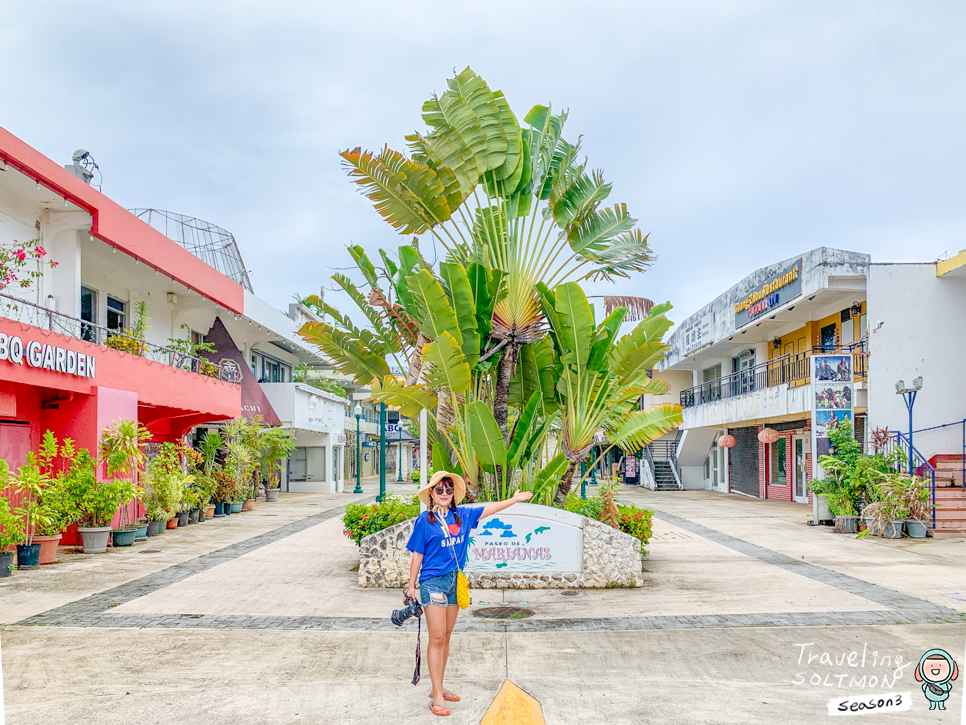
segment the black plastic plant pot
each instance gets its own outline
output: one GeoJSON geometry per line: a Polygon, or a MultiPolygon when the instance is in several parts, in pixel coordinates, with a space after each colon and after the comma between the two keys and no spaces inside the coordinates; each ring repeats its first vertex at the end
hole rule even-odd
{"type": "Polygon", "coordinates": [[[17,562],[18,569],[35,569],[40,567],[40,544],[31,544],[29,545],[17,545],[17,562]]]}
{"type": "Polygon", "coordinates": [[[0,552],[0,578],[8,577],[11,573],[11,568],[13,565],[15,553],[13,552],[0,552]]]}
{"type": "Polygon", "coordinates": [[[198,509],[192,509],[189,513],[189,524],[198,523],[199,519],[202,512],[198,509]]]}
{"type": "Polygon", "coordinates": [[[178,527],[184,527],[188,525],[189,521],[189,512],[182,512],[177,515],[178,523],[178,527]]]}
{"type": "Polygon", "coordinates": [[[223,512],[225,516],[231,515],[232,511],[231,510],[231,502],[225,502],[222,503],[223,508],[223,512]]]}
{"type": "Polygon", "coordinates": [[[148,524],[146,534],[148,537],[152,537],[159,536],[163,531],[165,527],[166,523],[165,521],[150,521],[148,524]]]}
{"type": "Polygon", "coordinates": [[[222,502],[216,502],[214,505],[214,517],[224,517],[224,506],[222,502]]]}

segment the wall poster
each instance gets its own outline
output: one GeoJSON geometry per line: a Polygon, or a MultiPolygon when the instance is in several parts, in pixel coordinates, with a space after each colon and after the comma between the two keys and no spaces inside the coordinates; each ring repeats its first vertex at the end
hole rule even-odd
{"type": "Polygon", "coordinates": [[[812,443],[813,479],[825,476],[819,464],[820,457],[829,454],[830,444],[828,428],[846,423],[850,428],[854,425],[853,416],[854,390],[851,354],[820,354],[811,356],[812,420],[812,443]]]}

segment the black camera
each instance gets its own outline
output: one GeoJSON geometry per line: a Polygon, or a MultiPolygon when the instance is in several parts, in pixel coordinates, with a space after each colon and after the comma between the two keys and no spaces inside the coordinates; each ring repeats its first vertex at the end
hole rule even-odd
{"type": "Polygon", "coordinates": [[[422,608],[418,601],[405,595],[404,600],[405,608],[393,611],[390,618],[393,624],[400,627],[406,621],[414,617],[420,616],[422,612],[422,608]]]}

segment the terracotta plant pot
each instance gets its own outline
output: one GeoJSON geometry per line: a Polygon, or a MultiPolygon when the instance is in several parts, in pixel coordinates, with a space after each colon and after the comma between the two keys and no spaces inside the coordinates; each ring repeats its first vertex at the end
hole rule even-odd
{"type": "Polygon", "coordinates": [[[242,510],[245,511],[250,511],[254,509],[255,499],[247,499],[244,503],[242,510]]]}
{"type": "Polygon", "coordinates": [[[177,516],[168,520],[166,524],[166,529],[174,529],[178,527],[178,522],[179,520],[177,516]]]}
{"type": "Polygon", "coordinates": [[[97,554],[106,552],[107,546],[112,530],[110,526],[105,527],[93,527],[87,528],[79,527],[78,530],[82,538],[84,554],[97,554]]]}
{"type": "Polygon", "coordinates": [[[33,542],[40,545],[40,565],[52,564],[56,558],[59,542],[62,537],[61,533],[55,536],[33,536],[33,542]]]}
{"type": "Polygon", "coordinates": [[[273,489],[266,489],[266,502],[277,502],[279,497],[280,489],[275,488],[273,489]]]}
{"type": "Polygon", "coordinates": [[[5,551],[0,553],[0,578],[2,578],[10,576],[15,554],[12,551],[10,552],[5,551]]]}
{"type": "Polygon", "coordinates": [[[216,504],[212,504],[207,506],[204,516],[206,519],[214,517],[216,512],[216,504]]]}

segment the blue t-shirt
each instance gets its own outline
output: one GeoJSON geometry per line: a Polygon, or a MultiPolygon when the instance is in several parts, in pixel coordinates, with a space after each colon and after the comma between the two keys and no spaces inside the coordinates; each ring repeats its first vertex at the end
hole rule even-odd
{"type": "Polygon", "coordinates": [[[417,519],[407,547],[411,552],[424,554],[419,577],[419,582],[452,572],[464,565],[467,556],[470,531],[475,528],[483,513],[483,506],[457,506],[461,521],[461,526],[457,526],[454,511],[447,511],[446,523],[450,533],[445,532],[438,516],[435,525],[429,523],[427,511],[422,512],[417,519]]]}

